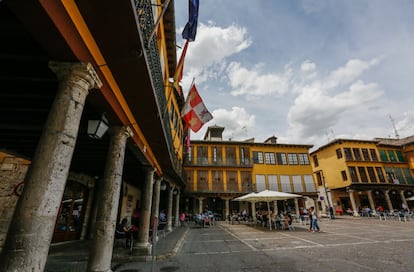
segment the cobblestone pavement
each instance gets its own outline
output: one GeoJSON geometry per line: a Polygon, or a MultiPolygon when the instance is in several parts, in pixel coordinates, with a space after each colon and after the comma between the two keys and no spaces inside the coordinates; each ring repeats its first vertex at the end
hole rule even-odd
{"type": "Polygon", "coordinates": [[[321,232],[313,233],[307,231],[307,226],[295,223],[295,231],[281,230],[270,230],[260,227],[254,227],[242,224],[231,225],[223,221],[210,228],[203,228],[190,227],[176,255],[171,258],[153,263],[129,263],[121,266],[115,271],[227,271],[363,271],[414,271],[413,259],[414,241],[414,221],[402,222],[395,220],[381,221],[377,218],[364,218],[343,217],[333,220],[324,219],[320,222],[321,232]]]}

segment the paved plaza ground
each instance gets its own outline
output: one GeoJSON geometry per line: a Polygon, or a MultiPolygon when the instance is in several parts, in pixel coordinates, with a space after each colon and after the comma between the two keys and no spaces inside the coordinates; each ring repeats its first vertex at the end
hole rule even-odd
{"type": "Polygon", "coordinates": [[[343,216],[334,220],[324,219],[320,222],[321,232],[315,233],[307,232],[307,226],[295,222],[295,231],[281,230],[273,230],[241,224],[232,225],[225,222],[218,222],[214,227],[200,228],[190,224],[177,252],[173,257],[153,263],[149,262],[133,262],[119,266],[116,271],[227,271],[342,271],[414,271],[414,221],[402,222],[394,220],[381,221],[377,218],[360,218],[343,216]]]}

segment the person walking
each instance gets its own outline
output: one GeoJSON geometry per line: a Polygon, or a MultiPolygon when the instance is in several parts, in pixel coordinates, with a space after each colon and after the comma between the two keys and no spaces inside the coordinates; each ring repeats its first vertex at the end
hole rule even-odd
{"type": "Polygon", "coordinates": [[[319,218],[318,217],[317,215],[314,207],[309,208],[311,209],[311,214],[312,228],[311,226],[312,232],[319,232],[320,230],[318,223],[319,218]]]}

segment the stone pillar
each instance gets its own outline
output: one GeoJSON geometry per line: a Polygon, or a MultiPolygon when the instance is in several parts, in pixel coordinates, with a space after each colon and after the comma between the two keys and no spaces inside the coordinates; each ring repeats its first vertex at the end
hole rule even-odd
{"type": "Polygon", "coordinates": [[[278,211],[278,207],[277,203],[278,203],[276,199],[274,202],[273,200],[274,212],[276,213],[280,212],[278,211]]]}
{"type": "Polygon", "coordinates": [[[140,216],[138,236],[137,242],[135,246],[137,250],[137,254],[140,255],[149,256],[151,252],[151,245],[149,242],[149,230],[151,223],[151,212],[153,189],[154,175],[155,169],[151,167],[143,167],[146,175],[145,177],[144,186],[142,193],[142,203],[140,212],[140,216]]]}
{"type": "Polygon", "coordinates": [[[151,218],[152,218],[156,217],[158,220],[159,216],[159,206],[160,196],[161,184],[162,178],[157,178],[154,183],[153,192],[152,206],[151,213],[151,218]]]}
{"type": "Polygon", "coordinates": [[[253,203],[255,202],[251,203],[252,217],[253,222],[255,223],[257,219],[256,216],[256,212],[255,203],[253,203]]]}
{"type": "Polygon", "coordinates": [[[354,190],[350,189],[348,192],[350,199],[353,212],[353,216],[360,216],[358,212],[355,200],[354,194],[354,190]]]}
{"type": "Polygon", "coordinates": [[[90,223],[91,213],[92,211],[95,193],[95,188],[88,185],[89,191],[87,204],[85,210],[85,214],[83,222],[81,235],[80,240],[85,240],[88,233],[88,228],[90,223]]]}
{"type": "Polygon", "coordinates": [[[230,200],[226,198],[225,200],[224,198],[225,202],[225,220],[228,220],[230,213],[229,208],[230,210],[229,204],[230,200]]]}
{"type": "Polygon", "coordinates": [[[403,204],[405,204],[405,208],[406,206],[408,209],[408,204],[405,197],[404,192],[404,190],[401,190],[399,191],[402,203],[403,204]]]}
{"type": "Polygon", "coordinates": [[[384,193],[386,201],[388,206],[388,210],[391,211],[394,209],[389,195],[389,190],[385,190],[384,193]]]}
{"type": "Polygon", "coordinates": [[[174,218],[175,216],[174,221],[174,226],[177,227],[179,226],[179,209],[180,197],[180,193],[178,189],[177,190],[177,191],[175,199],[175,210],[174,208],[175,213],[174,218]]]}
{"type": "Polygon", "coordinates": [[[205,198],[198,198],[199,202],[199,213],[203,213],[203,199],[205,198]]]}
{"type": "Polygon", "coordinates": [[[49,66],[56,74],[59,81],[59,88],[49,114],[30,167],[25,179],[24,189],[19,199],[0,258],[0,271],[43,271],[45,266],[57,216],[67,179],[78,132],[85,101],[89,90],[95,88],[100,88],[102,85],[91,64],[81,63],[72,64],[51,62],[49,66]]]}
{"type": "Polygon", "coordinates": [[[174,188],[170,186],[168,186],[168,194],[167,211],[167,223],[166,230],[167,232],[171,232],[172,230],[172,215],[173,197],[173,192],[174,188]]]}
{"type": "Polygon", "coordinates": [[[372,190],[367,190],[367,194],[371,210],[373,214],[376,214],[376,212],[374,200],[372,194],[372,190]]]}
{"type": "Polygon", "coordinates": [[[111,138],[109,145],[104,174],[101,201],[97,213],[94,235],[89,255],[88,266],[87,272],[95,271],[110,271],[113,248],[114,237],[117,221],[116,223],[120,196],[122,181],[122,176],[127,138],[131,136],[129,130],[125,127],[114,127],[110,129],[111,138]]]}
{"type": "Polygon", "coordinates": [[[296,214],[297,218],[300,218],[300,212],[298,198],[295,198],[294,201],[296,214]]]}

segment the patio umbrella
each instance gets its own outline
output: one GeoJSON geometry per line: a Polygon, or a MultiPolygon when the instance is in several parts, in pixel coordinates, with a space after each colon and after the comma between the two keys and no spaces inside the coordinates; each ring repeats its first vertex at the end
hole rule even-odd
{"type": "Polygon", "coordinates": [[[248,194],[232,199],[232,201],[248,201],[245,199],[255,195],[257,193],[253,192],[248,194]]]}
{"type": "MultiPolygon", "coordinates": [[[[267,202],[268,212],[269,215],[270,215],[270,206],[269,202],[280,200],[285,200],[294,198],[299,197],[301,197],[301,195],[294,194],[276,191],[266,190],[265,190],[258,193],[251,193],[247,195],[245,195],[235,199],[233,200],[252,202],[250,203],[263,202],[267,202]]],[[[268,217],[270,230],[271,230],[271,221],[270,216],[268,217]]]]}
{"type": "Polygon", "coordinates": [[[414,201],[414,196],[410,197],[405,200],[410,201],[414,201]]]}

